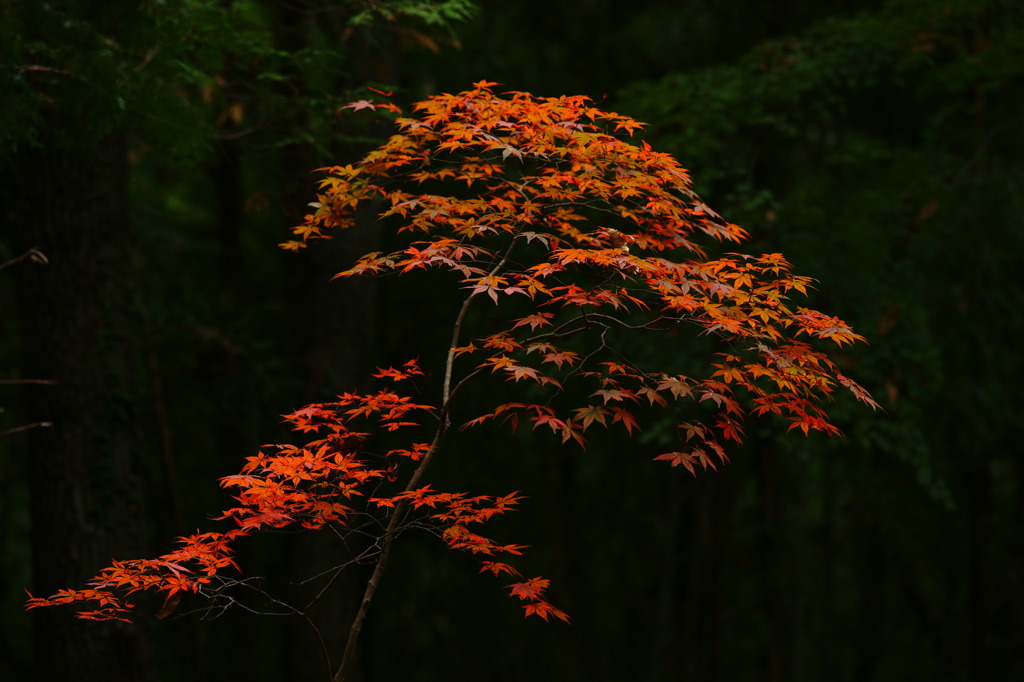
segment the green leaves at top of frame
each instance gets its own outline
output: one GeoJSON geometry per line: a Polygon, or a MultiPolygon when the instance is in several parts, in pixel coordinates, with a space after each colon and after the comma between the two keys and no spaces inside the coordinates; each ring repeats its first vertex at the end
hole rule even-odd
{"type": "Polygon", "coordinates": [[[0,144],[12,151],[27,145],[88,143],[116,131],[134,134],[151,148],[190,158],[217,136],[239,137],[268,131],[274,139],[259,142],[272,147],[284,139],[305,139],[310,136],[295,126],[323,128],[332,122],[331,113],[343,103],[343,91],[353,85],[353,28],[372,42],[374,33],[410,33],[426,46],[437,45],[427,33],[404,28],[403,23],[446,28],[469,17],[476,8],[469,0],[398,0],[369,3],[325,1],[319,12],[251,0],[182,0],[175,2],[113,0],[109,2],[11,0],[0,5],[0,90],[6,94],[0,113],[0,144]]]}

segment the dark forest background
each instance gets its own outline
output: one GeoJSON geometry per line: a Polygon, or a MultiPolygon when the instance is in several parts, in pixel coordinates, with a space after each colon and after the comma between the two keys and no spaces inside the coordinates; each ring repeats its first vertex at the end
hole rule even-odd
{"type": "MultiPolygon", "coordinates": [[[[536,437],[499,434],[444,453],[431,477],[451,489],[528,495],[522,510],[499,521],[504,536],[530,545],[526,571],[552,578],[551,601],[572,614],[573,625],[528,620],[486,575],[428,535],[399,544],[365,630],[359,680],[445,680],[956,681],[1024,679],[1024,399],[1024,286],[1024,7],[1015,0],[676,0],[477,0],[196,0],[180,1],[1,0],[0,10],[0,337],[0,654],[3,680],[123,681],[322,680],[316,643],[304,623],[232,610],[209,622],[190,615],[155,621],[158,603],[144,605],[135,626],[82,623],[58,608],[22,612],[26,586],[38,595],[79,584],[112,559],[163,554],[176,534],[214,528],[208,518],[228,501],[216,483],[265,443],[286,441],[278,414],[367,384],[371,368],[416,356],[422,333],[450,325],[451,302],[385,284],[330,281],[379,238],[370,226],[298,256],[277,249],[315,196],[316,167],[355,160],[388,130],[338,110],[373,85],[406,103],[484,79],[540,95],[580,94],[649,124],[641,136],[689,167],[704,201],[754,235],[746,252],[784,252],[798,272],[820,280],[813,304],[850,322],[870,343],[836,357],[885,407],[884,415],[841,400],[832,407],[844,439],[786,434],[782,422],[760,421],[728,467],[696,477],[651,461],[660,434],[614,437],[584,453],[536,437]]],[[[277,535],[243,547],[242,566],[286,592],[337,551],[306,535],[277,535]]],[[[323,631],[334,642],[344,635],[363,575],[357,567],[320,615],[323,631]]],[[[651,354],[686,353],[686,348],[649,348],[651,354]]]]}

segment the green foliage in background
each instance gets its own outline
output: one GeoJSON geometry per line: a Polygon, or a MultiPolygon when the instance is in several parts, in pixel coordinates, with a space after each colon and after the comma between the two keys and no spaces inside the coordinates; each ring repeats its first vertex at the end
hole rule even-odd
{"type": "Polygon", "coordinates": [[[619,107],[652,124],[646,134],[687,161],[702,192],[765,245],[783,243],[794,263],[828,283],[827,304],[870,338],[871,351],[836,358],[878,395],[888,415],[867,420],[850,411],[843,445],[809,441],[794,448],[769,438],[762,449],[787,452],[808,469],[799,475],[779,459],[775,482],[787,490],[790,532],[775,530],[791,547],[778,555],[781,569],[807,584],[797,586],[780,577],[784,600],[796,605],[786,621],[796,634],[792,663],[835,680],[836,670],[866,670],[887,679],[926,672],[949,679],[970,679],[972,669],[1002,676],[1024,668],[1018,653],[995,631],[1021,629],[1021,620],[1006,608],[1007,594],[1021,595],[1021,544],[1003,520],[1020,517],[1022,489],[1017,430],[1024,408],[1014,377],[1024,376],[1021,356],[1012,346],[1024,331],[1024,292],[1016,275],[1024,242],[1021,218],[1024,162],[1024,9],[1011,2],[889,2],[878,11],[830,18],[801,33],[762,43],[735,62],[680,72],[628,86],[619,107]],[[842,647],[826,655],[820,648],[821,637],[835,642],[862,636],[879,648],[870,660],[842,647]],[[803,632],[801,622],[819,623],[820,629],[803,632]]]}

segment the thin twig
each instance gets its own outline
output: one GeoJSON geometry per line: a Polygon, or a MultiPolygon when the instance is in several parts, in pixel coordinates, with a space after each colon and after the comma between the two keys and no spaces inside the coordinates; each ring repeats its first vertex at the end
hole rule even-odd
{"type": "Polygon", "coordinates": [[[0,439],[14,433],[35,428],[53,427],[53,422],[36,422],[12,428],[0,433],[0,439]]]}
{"type": "Polygon", "coordinates": [[[49,262],[45,255],[42,252],[35,248],[31,248],[21,255],[2,264],[0,264],[0,270],[4,269],[26,259],[29,259],[36,263],[45,264],[49,262]]]}
{"type": "Polygon", "coordinates": [[[13,380],[0,380],[0,385],[32,384],[55,385],[59,382],[53,380],[33,379],[15,379],[13,380]]]}

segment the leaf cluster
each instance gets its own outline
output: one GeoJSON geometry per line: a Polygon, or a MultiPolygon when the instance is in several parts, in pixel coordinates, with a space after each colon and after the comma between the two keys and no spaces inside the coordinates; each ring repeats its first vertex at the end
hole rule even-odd
{"type": "MultiPolygon", "coordinates": [[[[269,445],[248,459],[239,474],[223,477],[220,485],[234,491],[237,504],[215,518],[231,521],[234,526],[230,531],[201,533],[179,538],[180,548],[155,559],[116,561],[92,578],[85,589],[62,589],[47,598],[30,596],[27,609],[63,604],[78,607],[77,617],[92,620],[126,620],[136,606],[129,598],[143,591],[157,591],[168,600],[156,617],[167,617],[185,593],[201,594],[216,605],[238,581],[224,574],[225,569],[241,570],[234,557],[236,541],[262,530],[319,530],[329,526],[339,533],[380,526],[381,518],[373,511],[382,509],[403,518],[403,527],[433,528],[449,547],[480,557],[482,573],[521,577],[515,568],[499,557],[521,555],[522,545],[501,544],[472,530],[478,525],[515,507],[521,498],[515,493],[497,497],[438,492],[428,485],[385,494],[381,484],[396,481],[403,463],[422,461],[437,445],[419,441],[375,456],[367,444],[371,424],[388,432],[419,426],[413,415],[434,413],[433,409],[389,388],[370,394],[343,393],[335,402],[309,405],[284,416],[295,432],[316,436],[302,445],[269,445]],[[358,511],[355,507],[361,498],[366,500],[358,511]]],[[[544,599],[542,586],[535,579],[509,585],[512,594],[525,601],[526,613],[569,620],[567,616],[544,599]]],[[[381,369],[376,376],[398,382],[423,374],[412,361],[400,369],[381,369]]],[[[373,558],[373,551],[360,560],[373,558]]]]}

